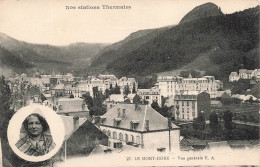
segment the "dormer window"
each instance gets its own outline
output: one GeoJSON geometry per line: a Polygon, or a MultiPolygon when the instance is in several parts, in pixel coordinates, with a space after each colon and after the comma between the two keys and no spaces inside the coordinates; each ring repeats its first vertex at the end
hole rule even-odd
{"type": "Polygon", "coordinates": [[[135,130],[139,123],[139,120],[133,120],[131,121],[130,122],[130,128],[131,130],[135,130]]]}
{"type": "Polygon", "coordinates": [[[122,119],[121,117],[119,118],[115,118],[114,121],[114,126],[119,126],[120,123],[122,119]]]}
{"type": "Polygon", "coordinates": [[[102,116],[100,116],[100,124],[103,124],[104,120],[105,122],[106,117],[102,116]]]}
{"type": "Polygon", "coordinates": [[[63,106],[61,105],[59,105],[59,110],[62,111],[63,110],[63,106]]]}

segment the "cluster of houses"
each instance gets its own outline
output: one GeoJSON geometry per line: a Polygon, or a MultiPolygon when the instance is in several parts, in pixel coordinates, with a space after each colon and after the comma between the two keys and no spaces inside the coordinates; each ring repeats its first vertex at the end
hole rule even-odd
{"type": "Polygon", "coordinates": [[[180,121],[191,121],[197,117],[202,112],[207,120],[212,110],[222,106],[216,98],[220,97],[224,98],[231,97],[231,92],[227,91],[220,91],[223,87],[223,83],[212,76],[206,76],[199,78],[193,78],[190,74],[188,78],[176,76],[158,76],[156,85],[148,89],[139,89],[138,84],[134,78],[123,77],[119,79],[114,75],[110,74],[108,75],[90,76],[85,79],[75,77],[71,74],[61,75],[56,75],[54,72],[50,75],[40,75],[37,77],[29,77],[25,74],[9,79],[9,85],[13,93],[21,93],[28,98],[19,101],[19,105],[12,106],[17,110],[21,107],[33,103],[38,103],[49,107],[56,111],[63,118],[66,131],[65,141],[56,158],[63,159],[68,156],[83,155],[94,153],[103,153],[126,150],[147,149],[159,151],[171,151],[180,149],[180,128],[171,122],[171,118],[166,118],[151,107],[152,102],[157,102],[159,106],[167,105],[171,109],[172,117],[180,121]],[[108,89],[119,87],[121,94],[112,94],[102,103],[107,106],[107,111],[104,115],[97,117],[90,117],[88,107],[81,96],[87,93],[93,96],[93,87],[104,94],[108,89]],[[126,85],[129,89],[129,94],[124,94],[126,85]],[[134,101],[142,101],[138,104],[134,101]]]}
{"type": "Polygon", "coordinates": [[[214,101],[223,87],[223,83],[219,80],[215,80],[214,76],[206,76],[199,78],[193,78],[190,74],[188,78],[176,76],[158,76],[156,85],[148,89],[138,89],[138,82],[133,78],[129,78],[123,77],[119,79],[113,74],[100,75],[96,77],[94,76],[90,76],[85,79],[75,77],[69,73],[65,75],[56,75],[53,71],[51,75],[41,75],[38,77],[27,77],[25,73],[15,78],[11,78],[9,83],[10,87],[13,92],[31,92],[27,90],[40,89],[37,91],[33,91],[25,101],[19,103],[25,103],[14,107],[18,108],[24,105],[28,105],[33,102],[41,103],[54,109],[58,113],[65,115],[77,115],[81,117],[87,117],[88,113],[88,108],[84,103],[82,96],[88,92],[93,97],[93,88],[97,88],[98,91],[105,94],[106,90],[117,87],[120,89],[121,94],[112,94],[102,103],[107,107],[107,111],[118,104],[126,103],[126,98],[129,103],[134,103],[139,100],[150,107],[153,102],[157,102],[159,106],[166,105],[169,107],[174,106],[171,111],[174,118],[183,121],[191,121],[197,117],[198,113],[202,112],[206,115],[210,114],[211,101],[214,101]],[[124,94],[124,90],[126,86],[129,88],[129,94],[124,94]]]}
{"type": "Polygon", "coordinates": [[[237,80],[242,79],[250,79],[250,80],[252,79],[256,81],[257,82],[259,82],[260,80],[260,69],[251,70],[243,69],[239,69],[239,70],[238,74],[237,72],[231,72],[229,76],[229,82],[239,81],[237,80]]]}

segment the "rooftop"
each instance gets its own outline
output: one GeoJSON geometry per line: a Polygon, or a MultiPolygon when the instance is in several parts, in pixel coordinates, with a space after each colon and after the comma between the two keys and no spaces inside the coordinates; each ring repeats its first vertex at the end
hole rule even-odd
{"type": "MultiPolygon", "coordinates": [[[[147,131],[145,127],[146,123],[146,120],[149,120],[149,131],[164,130],[168,129],[168,119],[164,117],[155,110],[152,108],[146,105],[138,105],[136,110],[135,108],[135,104],[117,104],[116,106],[107,111],[108,112],[102,116],[106,118],[105,121],[104,119],[103,125],[110,126],[114,126],[114,124],[115,118],[122,117],[122,119],[116,127],[119,128],[128,129],[126,130],[131,130],[131,121],[133,124],[137,124],[134,130],[135,131],[137,131],[142,132],[147,131]],[[125,115],[124,117],[122,113],[123,109],[125,110],[125,115]]],[[[172,123],[172,128],[179,128],[179,127],[173,124],[172,123]]]]}

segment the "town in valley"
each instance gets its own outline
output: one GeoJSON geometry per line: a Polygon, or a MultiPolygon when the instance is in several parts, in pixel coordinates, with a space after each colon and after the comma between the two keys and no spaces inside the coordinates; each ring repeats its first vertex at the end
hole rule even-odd
{"type": "MultiPolygon", "coordinates": [[[[79,43],[61,47],[48,45],[32,44],[16,40],[0,33],[0,74],[4,74],[0,79],[0,105],[1,151],[2,163],[15,166],[38,165],[54,166],[73,158],[92,158],[97,156],[108,157],[112,155],[126,155],[130,152],[137,155],[122,157],[126,162],[137,161],[166,161],[177,160],[189,162],[204,160],[214,161],[215,157],[203,152],[218,151],[228,153],[238,150],[254,150],[260,148],[259,140],[260,96],[259,90],[260,84],[259,53],[259,6],[231,14],[223,14],[220,8],[211,2],[197,7],[183,17],[179,24],[156,29],[143,30],[133,33],[123,40],[114,44],[85,44],[79,43]],[[62,145],[54,156],[44,162],[28,162],[14,154],[8,143],[7,134],[9,120],[23,108],[32,105],[43,106],[52,110],[62,121],[65,130],[62,145]],[[152,155],[146,154],[141,155],[137,153],[148,151],[152,155]],[[83,55],[91,50],[92,57],[83,55]]],[[[132,6],[113,6],[117,9],[128,9],[132,6]]],[[[77,9],[92,9],[89,5],[77,9]]],[[[111,6],[103,5],[103,8],[111,9],[111,6]]]]}

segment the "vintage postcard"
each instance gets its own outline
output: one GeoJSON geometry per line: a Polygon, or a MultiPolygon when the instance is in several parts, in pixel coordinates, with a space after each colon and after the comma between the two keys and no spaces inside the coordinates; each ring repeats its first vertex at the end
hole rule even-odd
{"type": "Polygon", "coordinates": [[[193,166],[260,165],[259,121],[260,114],[259,19],[259,1],[255,0],[101,0],[0,0],[0,156],[0,167],[21,167],[34,166],[59,167],[112,166],[193,166]]]}

